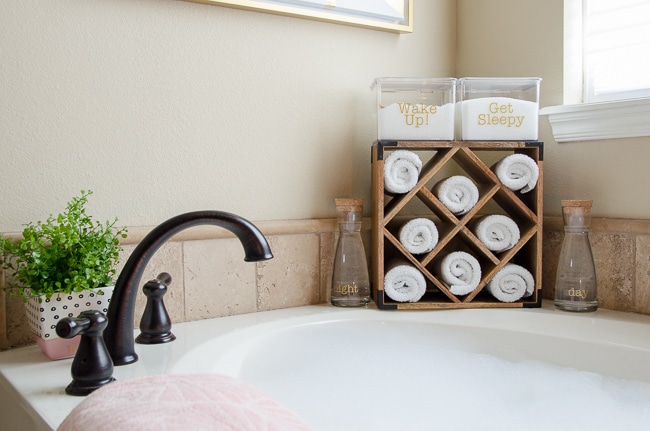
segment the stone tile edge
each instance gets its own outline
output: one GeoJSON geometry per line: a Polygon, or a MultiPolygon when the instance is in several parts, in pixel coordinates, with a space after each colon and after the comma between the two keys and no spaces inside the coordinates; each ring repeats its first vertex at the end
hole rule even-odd
{"type": "MultiPolygon", "coordinates": [[[[619,219],[605,218],[593,218],[591,224],[591,231],[594,232],[618,233],[635,234],[650,234],[650,220],[619,219]]],[[[544,225],[544,230],[559,231],[563,231],[563,222],[562,217],[556,216],[546,216],[543,221],[544,225]]]]}

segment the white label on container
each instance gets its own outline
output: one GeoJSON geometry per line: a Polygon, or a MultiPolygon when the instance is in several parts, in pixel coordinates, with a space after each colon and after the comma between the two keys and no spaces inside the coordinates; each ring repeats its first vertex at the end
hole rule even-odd
{"type": "Polygon", "coordinates": [[[394,103],[380,109],[378,116],[379,125],[378,138],[383,139],[422,140],[428,139],[433,140],[452,140],[454,136],[454,104],[446,104],[441,106],[418,104],[405,102],[401,103],[394,103]]]}
{"type": "Polygon", "coordinates": [[[538,136],[538,103],[511,98],[495,97],[493,98],[483,98],[466,100],[461,103],[462,119],[462,140],[535,140],[538,136]]]}

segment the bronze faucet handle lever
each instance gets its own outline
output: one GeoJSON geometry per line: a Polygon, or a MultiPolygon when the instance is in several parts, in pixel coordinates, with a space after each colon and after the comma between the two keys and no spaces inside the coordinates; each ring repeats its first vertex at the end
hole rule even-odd
{"type": "Polygon", "coordinates": [[[59,321],[56,326],[56,332],[58,336],[62,338],[69,339],[74,337],[84,331],[90,328],[91,322],[89,318],[81,316],[74,318],[65,318],[59,321]]]}
{"type": "Polygon", "coordinates": [[[113,376],[114,366],[103,339],[102,334],[107,325],[108,321],[104,314],[96,310],[82,311],[77,318],[64,318],[57,323],[56,332],[61,338],[72,338],[81,333],[79,346],[71,367],[72,382],[66,388],[66,393],[70,395],[85,396],[102,386],[115,380],[113,376]]]}
{"type": "Polygon", "coordinates": [[[163,272],[158,275],[156,279],[148,281],[143,287],[143,291],[147,297],[147,301],[139,327],[141,331],[135,341],[140,344],[158,344],[170,342],[176,339],[175,335],[171,331],[172,323],[164,304],[163,297],[167,291],[167,286],[171,284],[172,278],[170,274],[163,272]]]}

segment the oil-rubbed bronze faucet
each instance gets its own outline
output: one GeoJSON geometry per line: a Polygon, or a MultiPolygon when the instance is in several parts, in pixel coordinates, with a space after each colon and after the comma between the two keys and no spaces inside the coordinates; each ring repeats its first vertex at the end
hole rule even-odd
{"type": "Polygon", "coordinates": [[[273,255],[266,239],[256,226],[247,220],[231,213],[216,211],[197,211],[178,215],[164,222],[150,232],[137,246],[127,261],[117,280],[107,313],[108,324],[103,334],[105,343],[115,365],[124,365],[132,363],[138,360],[134,344],[134,315],[136,298],[140,281],[147,264],[158,248],[174,235],[187,228],[200,225],[215,225],[226,229],[234,233],[241,242],[245,252],[245,261],[258,261],[271,259],[273,255]]]}

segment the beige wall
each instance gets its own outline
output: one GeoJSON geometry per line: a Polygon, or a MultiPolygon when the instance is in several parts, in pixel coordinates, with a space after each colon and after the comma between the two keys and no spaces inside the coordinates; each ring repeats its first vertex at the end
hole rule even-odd
{"type": "MultiPolygon", "coordinates": [[[[120,223],[131,226],[152,225],[180,212],[203,208],[232,211],[262,222],[277,258],[252,266],[227,260],[241,249],[235,240],[212,237],[214,232],[166,244],[146,271],[149,279],[160,270],[171,271],[175,281],[168,298],[174,322],[322,302],[326,301],[335,236],[334,220],[296,220],[332,217],[334,196],[355,195],[370,198],[370,142],[375,138],[370,83],[377,76],[542,76],[541,106],[563,103],[563,0],[415,0],[415,33],[401,35],[171,0],[2,0],[0,6],[0,232],[20,230],[21,224],[60,210],[69,197],[86,187],[95,191],[90,208],[98,218],[120,217],[120,223]],[[242,290],[222,296],[214,287],[244,279],[242,290]],[[215,254],[228,264],[226,270],[216,273],[205,257],[215,254]],[[290,219],[280,226],[270,220],[290,219]]],[[[559,215],[559,198],[594,198],[596,217],[650,219],[650,200],[639,196],[650,178],[648,139],[555,144],[547,120],[541,119],[541,139],[545,141],[545,213],[559,215]]],[[[647,222],[596,220],[592,237],[603,307],[650,314],[649,252],[650,228],[647,222]]],[[[0,349],[28,342],[20,299],[0,297],[0,349]]],[[[544,292],[551,299],[561,226],[558,220],[546,224],[544,243],[544,292]]],[[[130,242],[136,242],[147,229],[133,228],[130,242]]]]}
{"type": "MultiPolygon", "coordinates": [[[[22,223],[56,213],[71,196],[88,187],[95,191],[90,210],[100,218],[118,217],[125,226],[153,225],[175,214],[205,207],[235,212],[253,220],[321,218],[334,216],[333,197],[347,195],[370,197],[369,146],[375,131],[370,83],[376,76],[542,76],[541,106],[555,105],[563,102],[563,0],[415,0],[415,33],[402,35],[173,0],[90,1],[54,0],[4,0],[0,5],[0,53],[0,146],[3,164],[0,170],[0,232],[20,230],[22,223]]],[[[558,215],[562,198],[594,198],[594,214],[601,217],[650,219],[650,201],[638,193],[650,179],[648,138],[556,144],[546,118],[540,120],[540,139],[545,141],[545,214],[558,215]]]]}
{"type": "Polygon", "coordinates": [[[65,0],[3,0],[0,5],[0,140],[3,167],[0,171],[0,231],[18,231],[23,223],[60,211],[67,199],[85,187],[95,191],[90,210],[100,218],[119,216],[122,225],[153,225],[181,212],[208,208],[234,212],[253,220],[300,219],[334,216],[333,197],[348,195],[370,198],[370,146],[375,137],[371,84],[377,76],[453,76],[455,61],[455,0],[414,0],[416,31],[404,35],[174,0],[85,1],[65,0]]]}
{"type": "MultiPolygon", "coordinates": [[[[541,106],[560,105],[563,101],[564,72],[563,68],[564,0],[457,0],[458,41],[457,62],[457,76],[539,76],[543,78],[541,90],[541,106]]],[[[646,166],[650,156],[650,138],[640,138],[558,144],[554,142],[547,117],[541,117],[540,122],[540,140],[545,141],[544,176],[544,198],[545,214],[554,215],[560,214],[560,199],[594,199],[594,216],[616,218],[650,219],[650,200],[644,197],[645,186],[650,183],[650,169],[646,166]]]]}

